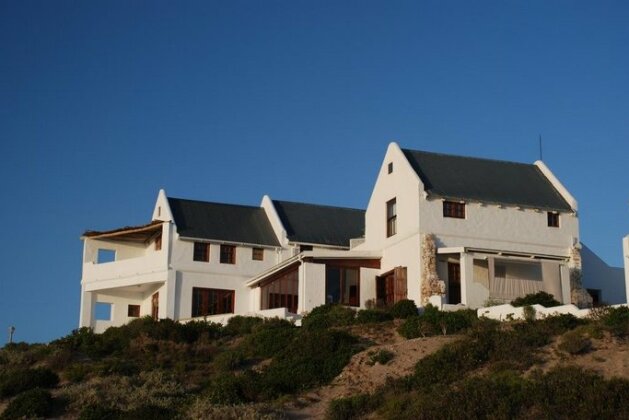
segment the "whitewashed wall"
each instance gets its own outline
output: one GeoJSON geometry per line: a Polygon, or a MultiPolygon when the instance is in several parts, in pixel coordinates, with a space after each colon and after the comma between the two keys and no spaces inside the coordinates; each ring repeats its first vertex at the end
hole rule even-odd
{"type": "Polygon", "coordinates": [[[615,304],[626,303],[626,290],[624,270],[620,267],[611,267],[599,257],[587,246],[583,245],[581,253],[582,259],[582,279],[584,288],[601,289],[601,300],[608,304],[615,304]]]}
{"type": "Polygon", "coordinates": [[[623,249],[625,276],[626,303],[629,303],[629,235],[623,239],[623,249]]]}

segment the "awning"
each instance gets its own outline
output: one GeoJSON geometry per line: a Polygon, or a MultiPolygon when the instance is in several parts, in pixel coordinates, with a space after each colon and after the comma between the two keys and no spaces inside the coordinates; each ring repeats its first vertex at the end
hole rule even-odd
{"type": "Polygon", "coordinates": [[[148,243],[161,233],[163,221],[155,220],[148,224],[139,226],[129,226],[107,231],[86,231],[81,238],[98,239],[113,239],[119,241],[138,243],[148,243]]]}

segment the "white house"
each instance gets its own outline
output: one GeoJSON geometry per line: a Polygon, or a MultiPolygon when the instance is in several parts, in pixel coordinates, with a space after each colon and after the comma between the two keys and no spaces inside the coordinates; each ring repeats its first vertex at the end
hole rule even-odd
{"type": "MultiPolygon", "coordinates": [[[[258,207],[169,198],[160,190],[150,224],[104,231],[87,231],[83,236],[84,246],[80,325],[102,331],[109,326],[123,324],[136,317],[147,315],[184,321],[201,317],[221,323],[234,314],[259,314],[265,316],[295,317],[321,304],[333,302],[360,308],[372,304],[390,304],[408,297],[421,306],[434,296],[446,303],[476,308],[491,300],[508,301],[516,297],[544,290],[566,304],[578,298],[581,287],[581,259],[577,202],[542,162],[527,164],[454,156],[400,149],[396,143],[389,145],[366,211],[354,209],[272,200],[266,195],[258,207]]],[[[600,282],[591,287],[605,300],[606,288],[621,288],[613,278],[610,283],[600,282]]]]}
{"type": "Polygon", "coordinates": [[[623,239],[623,253],[624,259],[625,279],[626,302],[629,303],[629,235],[623,239]]]}

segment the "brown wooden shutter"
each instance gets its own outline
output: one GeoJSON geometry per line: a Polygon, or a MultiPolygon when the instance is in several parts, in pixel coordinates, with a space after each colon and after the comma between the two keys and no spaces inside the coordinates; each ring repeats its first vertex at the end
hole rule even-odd
{"type": "Polygon", "coordinates": [[[394,270],[394,303],[407,298],[407,267],[396,267],[394,270]]]}

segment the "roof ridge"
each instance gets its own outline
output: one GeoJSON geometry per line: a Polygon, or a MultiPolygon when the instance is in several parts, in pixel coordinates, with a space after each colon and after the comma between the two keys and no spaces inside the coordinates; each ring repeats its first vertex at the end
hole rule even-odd
{"type": "Polygon", "coordinates": [[[355,208],[342,206],[337,206],[322,204],[309,203],[293,201],[285,200],[279,200],[273,199],[272,202],[275,203],[285,203],[303,205],[321,207],[339,209],[357,211],[364,212],[367,210],[355,208]]]}
{"type": "Polygon", "coordinates": [[[435,152],[428,151],[422,150],[417,150],[401,148],[402,152],[408,152],[415,153],[415,152],[433,155],[440,156],[452,157],[456,158],[472,160],[480,160],[485,161],[502,163],[518,165],[531,166],[537,166],[533,163],[529,163],[512,161],[501,159],[488,158],[480,157],[467,156],[454,154],[435,152]]]}
{"type": "Polygon", "coordinates": [[[205,204],[220,205],[224,206],[239,207],[253,209],[262,209],[262,207],[243,204],[225,203],[209,201],[197,200],[181,198],[171,197],[167,197],[168,200],[174,200],[191,202],[205,204]]]}

